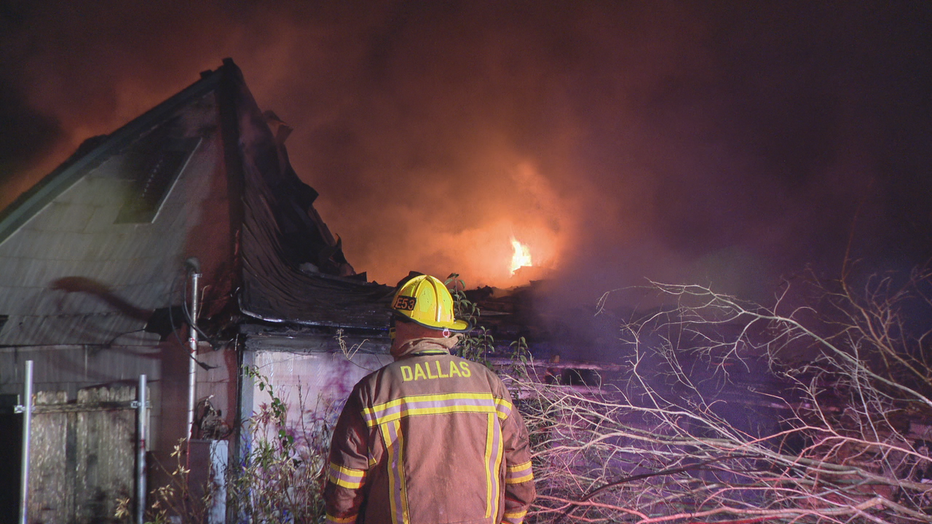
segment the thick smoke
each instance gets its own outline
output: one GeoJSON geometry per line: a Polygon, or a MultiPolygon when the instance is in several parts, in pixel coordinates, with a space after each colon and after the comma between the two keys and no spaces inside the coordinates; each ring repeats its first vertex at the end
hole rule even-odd
{"type": "Polygon", "coordinates": [[[264,5],[248,2],[173,4],[128,1],[78,4],[63,1],[7,4],[0,13],[0,135],[0,205],[4,205],[67,157],[87,137],[110,132],[197,79],[199,71],[216,68],[227,55],[239,64],[258,102],[296,128],[287,145],[297,173],[321,193],[316,206],[333,231],[342,237],[349,262],[379,282],[392,283],[410,270],[462,274],[469,286],[523,284],[508,277],[512,236],[527,244],[563,296],[591,304],[605,290],[653,279],[703,283],[753,299],[770,295],[779,279],[810,266],[828,274],[837,273],[845,257],[862,258],[881,268],[903,268],[924,261],[932,252],[930,60],[932,11],[929,3],[565,2],[282,2],[264,5]]]}

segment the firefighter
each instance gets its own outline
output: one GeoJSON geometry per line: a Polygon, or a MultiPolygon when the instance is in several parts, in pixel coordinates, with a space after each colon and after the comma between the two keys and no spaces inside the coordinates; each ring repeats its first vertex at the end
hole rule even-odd
{"type": "Polygon", "coordinates": [[[355,386],[336,425],[332,439],[328,477],[324,492],[328,522],[341,524],[502,523],[521,524],[535,495],[527,429],[502,380],[485,366],[449,354],[469,325],[454,317],[453,297],[441,281],[429,275],[418,275],[400,282],[393,297],[393,340],[390,352],[395,361],[365,377],[355,386]]]}

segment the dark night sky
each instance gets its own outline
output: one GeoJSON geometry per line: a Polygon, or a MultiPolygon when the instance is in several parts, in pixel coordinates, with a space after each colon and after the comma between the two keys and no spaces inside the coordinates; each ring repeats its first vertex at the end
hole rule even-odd
{"type": "Polygon", "coordinates": [[[611,288],[653,279],[714,285],[716,289],[755,299],[771,295],[778,279],[810,265],[827,276],[839,273],[846,251],[872,269],[908,269],[932,255],[932,2],[479,2],[120,2],[4,1],[0,7],[0,207],[66,159],[86,137],[109,133],[196,80],[201,71],[218,67],[225,56],[236,60],[262,109],[271,109],[296,129],[287,143],[296,172],[322,194],[316,205],[334,232],[342,236],[350,263],[379,282],[392,283],[412,269],[436,273],[463,272],[469,285],[518,283],[507,279],[512,235],[529,244],[536,261],[552,268],[559,285],[586,302],[611,288]]]}

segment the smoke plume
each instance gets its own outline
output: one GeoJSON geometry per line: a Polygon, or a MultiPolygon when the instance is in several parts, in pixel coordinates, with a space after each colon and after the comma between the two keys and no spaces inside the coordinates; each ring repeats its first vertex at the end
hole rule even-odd
{"type": "Polygon", "coordinates": [[[410,270],[461,274],[469,286],[526,284],[510,275],[511,237],[522,241],[564,297],[590,303],[605,290],[653,279],[710,284],[722,291],[754,298],[770,295],[779,279],[809,266],[828,274],[837,273],[846,255],[883,268],[906,268],[932,256],[932,179],[927,175],[932,153],[931,3],[923,2],[874,3],[620,2],[149,2],[125,1],[82,2],[8,2],[0,11],[0,204],[6,205],[72,153],[85,138],[111,132],[217,67],[225,56],[236,60],[261,108],[272,110],[295,129],[287,144],[296,172],[321,194],[316,206],[332,230],[342,237],[349,262],[378,282],[393,283],[410,270]]]}

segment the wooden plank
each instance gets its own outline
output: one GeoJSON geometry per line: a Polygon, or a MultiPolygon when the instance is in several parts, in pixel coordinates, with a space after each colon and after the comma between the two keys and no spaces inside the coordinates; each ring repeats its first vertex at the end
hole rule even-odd
{"type": "Polygon", "coordinates": [[[135,453],[135,412],[129,407],[136,397],[135,387],[85,389],[80,391],[76,402],[70,403],[65,392],[43,392],[36,395],[36,411],[32,426],[33,449],[31,465],[33,474],[30,479],[30,514],[38,522],[71,522],[80,524],[112,520],[118,498],[131,497],[133,493],[135,453]]]}

